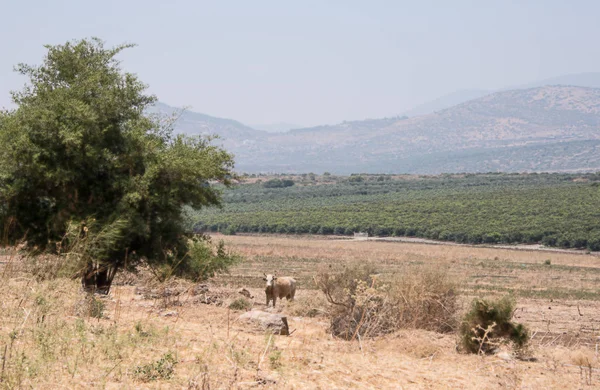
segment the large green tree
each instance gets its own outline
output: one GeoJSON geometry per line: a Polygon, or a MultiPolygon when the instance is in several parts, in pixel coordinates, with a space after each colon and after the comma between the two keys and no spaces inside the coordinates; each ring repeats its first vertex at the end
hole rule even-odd
{"type": "Polygon", "coordinates": [[[232,156],[206,139],[174,135],[170,121],[146,115],[146,108],[154,103],[156,98],[146,92],[146,86],[133,74],[124,72],[115,56],[132,45],[106,48],[101,40],[93,38],[70,42],[63,45],[47,46],[47,53],[41,66],[18,65],[15,70],[30,80],[22,91],[11,93],[16,109],[0,113],[0,216],[4,225],[5,237],[9,243],[25,238],[29,247],[41,251],[63,251],[76,248],[87,269],[83,276],[85,286],[108,292],[114,273],[122,265],[144,259],[153,264],[170,264],[183,267],[194,260],[190,256],[201,251],[189,247],[195,245],[185,233],[182,209],[184,205],[199,208],[220,203],[220,194],[209,183],[219,181],[228,185],[233,165],[232,156]]]}

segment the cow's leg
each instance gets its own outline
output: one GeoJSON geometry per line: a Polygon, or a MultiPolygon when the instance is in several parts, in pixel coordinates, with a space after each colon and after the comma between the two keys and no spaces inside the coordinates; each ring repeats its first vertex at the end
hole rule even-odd
{"type": "Polygon", "coordinates": [[[274,294],[273,299],[273,307],[275,307],[277,298],[274,294]]]}

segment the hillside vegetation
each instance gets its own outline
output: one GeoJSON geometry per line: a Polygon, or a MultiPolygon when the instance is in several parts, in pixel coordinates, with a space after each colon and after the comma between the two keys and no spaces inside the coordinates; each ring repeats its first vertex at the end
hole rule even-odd
{"type": "Polygon", "coordinates": [[[377,236],[411,236],[473,244],[488,243],[541,243],[551,246],[600,250],[600,213],[597,206],[600,201],[599,175],[539,174],[484,174],[472,175],[415,176],[357,175],[348,177],[314,176],[294,177],[298,184],[285,188],[267,188],[260,182],[242,184],[224,192],[224,209],[206,210],[191,213],[195,230],[230,233],[245,232],[298,234],[323,234],[350,235],[354,232],[365,231],[377,236]]]}

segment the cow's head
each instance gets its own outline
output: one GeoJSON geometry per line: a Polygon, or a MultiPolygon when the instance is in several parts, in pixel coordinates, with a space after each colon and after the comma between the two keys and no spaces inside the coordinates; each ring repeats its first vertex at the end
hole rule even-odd
{"type": "Polygon", "coordinates": [[[264,274],[263,280],[266,282],[266,286],[267,288],[272,287],[277,278],[275,275],[268,274],[270,275],[264,274]]]}

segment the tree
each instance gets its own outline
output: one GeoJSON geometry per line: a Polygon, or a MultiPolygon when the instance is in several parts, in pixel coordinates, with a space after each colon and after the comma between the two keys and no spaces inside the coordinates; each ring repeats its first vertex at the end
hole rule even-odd
{"type": "Polygon", "coordinates": [[[76,259],[82,262],[84,287],[107,293],[117,268],[145,259],[151,264],[184,266],[198,250],[193,248],[208,243],[187,238],[181,207],[188,205],[194,208],[220,204],[220,193],[208,183],[216,181],[229,185],[233,166],[232,155],[211,143],[211,138],[195,138],[172,134],[172,121],[146,115],[144,110],[157,100],[145,92],[146,87],[135,75],[123,71],[115,56],[133,45],[122,45],[107,49],[101,40],[93,38],[47,47],[47,53],[41,66],[18,65],[15,70],[29,79],[28,85],[20,92],[11,92],[17,109],[0,113],[0,216],[10,243],[25,237],[29,248],[47,252],[79,251],[76,259]]]}

